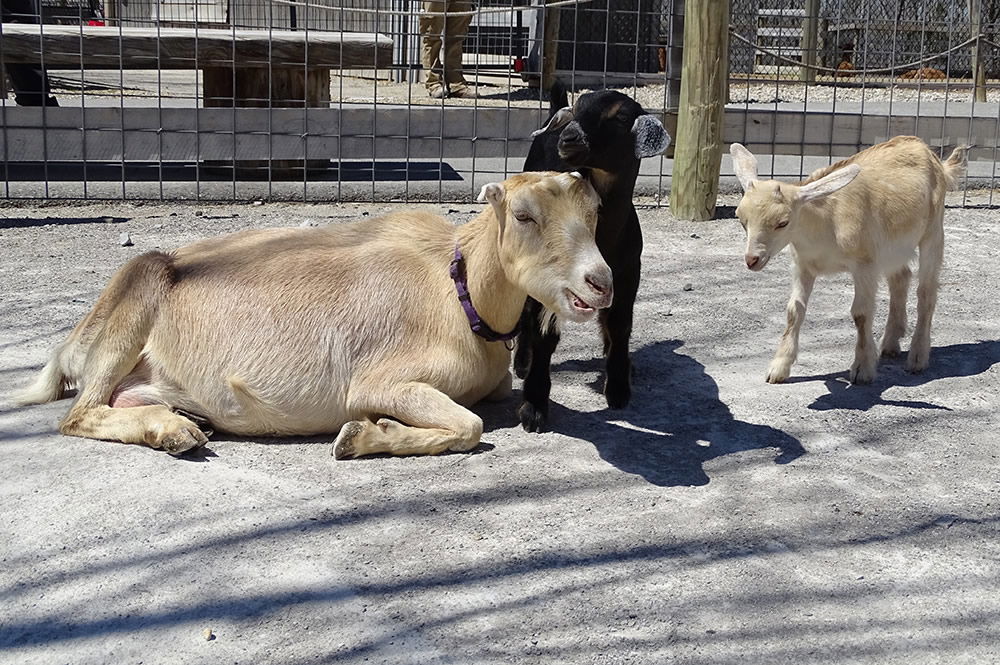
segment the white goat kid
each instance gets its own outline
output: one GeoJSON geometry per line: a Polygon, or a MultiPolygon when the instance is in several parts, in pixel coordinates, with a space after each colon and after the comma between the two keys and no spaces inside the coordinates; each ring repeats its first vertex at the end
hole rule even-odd
{"type": "Polygon", "coordinates": [[[759,271],[788,244],[794,259],[791,296],[787,308],[787,325],[765,380],[775,384],[787,379],[798,354],[799,335],[816,275],[849,272],[853,277],[855,294],[851,312],[857,331],[857,344],[848,379],[853,383],[870,383],[876,376],[878,357],[872,330],[878,279],[887,276],[890,295],[888,320],[881,343],[881,355],[894,356],[900,352],[900,339],[906,332],[906,301],[912,272],[908,265],[919,246],[919,272],[917,294],[917,320],[906,363],[907,370],[918,373],[927,367],[930,353],[930,326],[936,305],[944,242],[943,223],[945,193],[965,171],[966,148],[957,148],[943,164],[919,137],[896,137],[833,165],[819,169],[799,185],[758,180],[756,158],[740,143],[731,145],[734,169],[745,193],[736,211],[747,235],[745,261],[750,270],[759,271]]]}
{"type": "Polygon", "coordinates": [[[304,435],[340,432],[333,450],[339,459],[374,453],[430,454],[475,448],[482,434],[482,420],[466,408],[482,398],[510,394],[510,353],[502,341],[517,324],[528,293],[563,318],[586,321],[612,302],[612,276],[594,241],[599,198],[590,183],[576,174],[528,173],[485,186],[481,196],[491,204],[470,223],[457,227],[439,216],[414,211],[324,228],[250,231],[200,241],[169,254],[154,251],[133,259],[117,272],[92,309],[57,350],[34,384],[19,396],[23,404],[61,399],[65,388],[78,385],[80,394],[59,426],[63,434],[149,445],[176,454],[203,444],[207,438],[189,414],[196,414],[219,430],[242,435],[304,435]]]}

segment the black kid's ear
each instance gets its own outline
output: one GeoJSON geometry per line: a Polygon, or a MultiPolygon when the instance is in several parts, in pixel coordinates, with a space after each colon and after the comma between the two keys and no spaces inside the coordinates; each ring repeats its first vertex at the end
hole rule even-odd
{"type": "Polygon", "coordinates": [[[671,142],[671,138],[658,118],[652,115],[646,114],[638,116],[633,125],[632,132],[635,138],[635,156],[640,159],[660,154],[668,148],[671,142]]]}
{"type": "Polygon", "coordinates": [[[567,106],[558,110],[543,127],[533,132],[530,136],[533,138],[542,134],[560,129],[571,122],[574,118],[571,106],[567,106]]]}

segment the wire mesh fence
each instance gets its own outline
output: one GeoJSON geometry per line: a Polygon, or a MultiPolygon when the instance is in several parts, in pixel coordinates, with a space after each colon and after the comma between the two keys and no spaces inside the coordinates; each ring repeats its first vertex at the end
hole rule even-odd
{"type": "MultiPolygon", "coordinates": [[[[574,93],[613,86],[634,97],[675,131],[683,46],[683,0],[479,0],[269,0],[0,0],[4,9],[0,47],[0,165],[4,198],[395,200],[470,200],[484,183],[520,171],[532,131],[545,120],[549,104],[546,91],[557,78],[574,93]]],[[[1000,0],[962,2],[899,0],[731,0],[728,92],[723,138],[748,144],[776,176],[793,178],[896,134],[917,134],[942,151],[961,143],[973,145],[970,183],[993,203],[1000,94],[1000,0]]],[[[667,201],[672,160],[669,155],[644,162],[637,192],[655,202],[667,201]]]]}

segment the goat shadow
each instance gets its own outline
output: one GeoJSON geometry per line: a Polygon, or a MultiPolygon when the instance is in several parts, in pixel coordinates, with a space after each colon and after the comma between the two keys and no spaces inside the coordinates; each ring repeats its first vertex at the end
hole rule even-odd
{"type": "MultiPolygon", "coordinates": [[[[679,340],[666,340],[647,345],[631,353],[634,369],[632,401],[626,409],[581,413],[552,402],[549,421],[552,431],[592,442],[602,458],[624,472],[637,475],[658,486],[696,486],[708,484],[710,480],[704,469],[705,461],[742,451],[770,448],[780,451],[774,462],[781,464],[788,463],[806,453],[799,441],[782,430],[737,420],[726,404],[720,400],[718,386],[701,363],[677,351],[684,343],[679,340]]],[[[603,383],[603,358],[595,358],[588,361],[564,361],[553,366],[553,370],[599,371],[601,376],[591,385],[599,391],[603,383]]]]}
{"type": "Polygon", "coordinates": [[[883,396],[886,390],[896,387],[917,387],[942,378],[968,377],[986,372],[1000,361],[1000,340],[981,340],[976,342],[937,347],[932,348],[929,367],[919,374],[910,374],[904,369],[905,353],[896,359],[882,359],[879,365],[879,373],[872,385],[852,385],[847,381],[845,372],[808,376],[790,377],[789,383],[823,380],[827,389],[827,394],[819,396],[808,408],[814,410],[829,410],[840,409],[866,411],[875,406],[895,406],[908,408],[950,410],[949,407],[923,401],[887,399],[883,396]]]}

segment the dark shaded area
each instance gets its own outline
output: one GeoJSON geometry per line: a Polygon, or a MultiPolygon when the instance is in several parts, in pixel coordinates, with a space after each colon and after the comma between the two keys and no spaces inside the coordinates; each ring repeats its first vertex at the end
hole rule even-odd
{"type": "Polygon", "coordinates": [[[119,217],[46,217],[44,218],[12,218],[0,219],[0,229],[23,228],[56,225],[103,224],[117,224],[129,221],[129,218],[119,217]]]}
{"type": "MultiPolygon", "coordinates": [[[[0,178],[13,182],[47,181],[52,182],[159,182],[163,181],[178,182],[229,182],[235,179],[232,166],[201,164],[197,162],[125,162],[102,162],[34,161],[0,163],[0,178]]],[[[463,179],[451,166],[444,162],[396,161],[330,161],[327,168],[315,167],[316,160],[310,159],[306,174],[307,180],[320,182],[339,181],[359,182],[372,181],[458,181],[463,179]]],[[[303,180],[302,168],[278,168],[238,166],[236,176],[239,181],[263,182],[286,180],[303,180]]]]}
{"type": "Polygon", "coordinates": [[[905,353],[894,359],[882,359],[879,365],[879,374],[872,385],[852,385],[846,380],[847,372],[842,372],[810,376],[790,377],[789,383],[823,380],[829,393],[817,398],[808,408],[815,410],[844,409],[866,411],[877,405],[906,407],[906,408],[951,410],[947,407],[920,401],[886,399],[883,395],[886,390],[895,387],[917,387],[938,379],[974,376],[986,372],[1000,361],[1000,340],[982,341],[931,348],[930,367],[918,374],[911,374],[905,370],[905,353]]]}
{"type": "MultiPolygon", "coordinates": [[[[676,352],[684,344],[677,339],[646,345],[632,353],[634,374],[632,401],[627,409],[580,413],[552,401],[549,424],[552,431],[591,442],[604,460],[625,472],[638,475],[653,484],[661,486],[694,486],[707,484],[710,480],[703,468],[705,461],[742,451],[769,448],[777,449],[776,463],[789,463],[806,452],[798,440],[786,433],[771,427],[743,422],[734,418],[728,406],[719,399],[718,385],[705,371],[704,366],[689,356],[676,352]]],[[[604,360],[596,358],[586,361],[565,361],[553,366],[554,371],[601,372],[604,360]]],[[[599,378],[591,387],[600,392],[604,378],[599,378]]],[[[487,429],[497,424],[486,418],[487,429]]],[[[506,423],[514,419],[508,414],[506,423]]]]}

